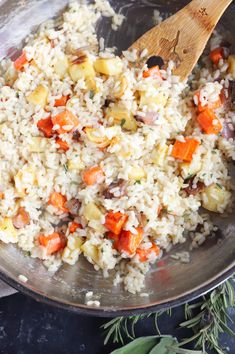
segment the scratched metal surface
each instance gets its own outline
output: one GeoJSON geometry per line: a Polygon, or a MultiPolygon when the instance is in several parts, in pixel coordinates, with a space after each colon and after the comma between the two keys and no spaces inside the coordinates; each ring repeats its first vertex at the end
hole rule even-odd
{"type": "MultiPolygon", "coordinates": [[[[38,260],[27,258],[13,245],[0,245],[0,276],[6,281],[18,289],[40,300],[75,311],[99,315],[111,315],[118,312],[130,313],[149,310],[153,307],[158,308],[176,305],[188,299],[199,295],[217,284],[231,274],[234,269],[235,244],[231,236],[235,234],[234,215],[224,221],[216,219],[216,224],[220,225],[220,231],[215,239],[210,239],[200,248],[192,252],[190,264],[184,265],[170,258],[170,254],[164,256],[160,264],[152,269],[147,276],[145,292],[149,292],[149,297],[141,297],[124,292],[122,287],[112,287],[112,278],[104,278],[100,272],[95,272],[90,264],[83,260],[80,261],[78,266],[72,267],[65,265],[52,277],[38,260]],[[96,310],[88,309],[84,304],[85,295],[87,291],[93,291],[101,301],[101,307],[96,310]],[[18,281],[18,274],[24,274],[29,279],[26,285],[20,285],[18,281]],[[218,238],[223,240],[219,248],[217,244],[218,238]]],[[[0,58],[10,54],[13,58],[24,38],[31,30],[35,31],[38,25],[45,20],[56,15],[62,11],[67,1],[62,0],[38,0],[0,1],[0,58]]],[[[110,0],[116,10],[125,14],[127,18],[119,31],[115,32],[109,30],[109,19],[102,20],[97,26],[98,36],[103,36],[107,46],[116,46],[119,52],[124,49],[128,48],[130,44],[153,25],[153,10],[158,9],[166,14],[174,12],[188,1],[140,0],[110,0]]],[[[235,26],[233,18],[234,6],[229,8],[222,20],[223,27],[234,34],[235,26]]],[[[179,246],[180,249],[188,249],[188,245],[179,246]]]]}

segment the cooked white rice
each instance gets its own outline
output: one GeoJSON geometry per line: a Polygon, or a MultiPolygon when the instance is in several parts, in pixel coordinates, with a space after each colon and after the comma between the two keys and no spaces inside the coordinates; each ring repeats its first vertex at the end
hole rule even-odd
{"type": "MultiPolygon", "coordinates": [[[[117,58],[112,50],[104,48],[104,39],[98,41],[95,31],[95,24],[102,15],[112,17],[112,28],[117,30],[125,18],[120,14],[116,14],[107,1],[97,0],[91,5],[72,2],[60,21],[51,20],[42,25],[35,35],[29,35],[24,50],[28,62],[21,71],[16,69],[10,59],[3,59],[0,70],[0,133],[1,137],[0,152],[1,189],[0,212],[0,241],[15,243],[25,252],[30,252],[31,257],[42,259],[49,271],[56,271],[64,262],[74,266],[82,253],[96,270],[102,270],[107,277],[109,270],[116,269],[115,285],[123,283],[126,290],[134,293],[144,288],[144,280],[150,264],[155,262],[173,245],[184,242],[189,234],[194,247],[201,245],[214,230],[208,214],[198,212],[201,207],[221,213],[231,208],[232,184],[228,169],[228,160],[235,159],[234,138],[226,139],[222,135],[204,134],[196,121],[196,109],[199,99],[194,93],[200,89],[200,100],[202,107],[217,101],[221,92],[229,87],[229,80],[235,80],[234,73],[230,71],[227,61],[221,60],[217,68],[213,68],[208,58],[204,59],[204,68],[196,68],[190,79],[190,85],[172,74],[174,63],[169,63],[168,68],[161,71],[162,80],[150,77],[145,79],[142,72],[148,68],[143,61],[148,52],[143,51],[139,63],[138,52],[124,52],[121,60],[117,58]],[[139,250],[147,254],[146,260],[141,260],[138,254],[114,248],[113,240],[108,237],[105,223],[107,211],[120,212],[128,216],[124,230],[136,235],[136,228],[141,226],[144,234],[139,250]],[[47,139],[36,125],[43,119],[55,116],[65,110],[65,107],[55,107],[55,102],[62,96],[69,96],[66,107],[78,120],[77,132],[78,140],[74,140],[73,125],[63,124],[64,133],[58,136],[70,148],[66,151],[61,151],[55,139],[58,135],[47,139]],[[120,66],[121,70],[115,75],[102,75],[98,70],[89,76],[84,71],[75,81],[69,68],[82,54],[93,65],[98,58],[114,58],[114,67],[120,66]],[[175,140],[184,143],[186,137],[195,139],[200,143],[190,164],[176,159],[171,155],[175,140]],[[72,217],[49,203],[52,192],[60,193],[70,201],[76,199],[80,204],[79,212],[72,217]],[[63,249],[48,255],[46,247],[40,241],[39,236],[47,237],[55,232],[65,235],[66,241],[63,249]],[[94,185],[86,186],[83,179],[83,172],[94,166],[100,166],[104,176],[94,185]],[[29,97],[40,84],[47,91],[44,104],[32,103],[29,97]],[[14,227],[19,208],[23,208],[29,218],[26,225],[14,227]],[[117,122],[117,116],[108,115],[108,111],[114,112],[118,105],[126,118],[117,122]],[[147,118],[150,111],[157,117],[153,124],[144,124],[138,120],[147,118]],[[74,220],[82,226],[72,233],[67,226],[74,220]],[[204,189],[196,193],[186,193],[185,188],[190,187],[195,190],[200,182],[204,189]],[[104,193],[108,188],[113,197],[106,198],[104,193]],[[125,193],[121,192],[120,181],[125,184],[125,193]],[[151,251],[153,245],[158,246],[159,252],[151,251]],[[124,128],[130,118],[131,128],[124,128]],[[87,133],[92,126],[92,137],[87,133]],[[108,99],[110,108],[105,108],[108,99]]],[[[234,131],[235,115],[226,106],[216,108],[216,116],[222,124],[229,124],[234,131]]],[[[217,48],[222,39],[219,35],[212,39],[212,49],[217,48]]],[[[176,254],[175,258],[189,262],[188,253],[176,254]]],[[[99,302],[87,296],[87,305],[100,306],[99,302]]],[[[60,124],[54,124],[53,133],[60,129],[60,124]]],[[[157,23],[160,14],[155,12],[154,17],[157,23]]]]}

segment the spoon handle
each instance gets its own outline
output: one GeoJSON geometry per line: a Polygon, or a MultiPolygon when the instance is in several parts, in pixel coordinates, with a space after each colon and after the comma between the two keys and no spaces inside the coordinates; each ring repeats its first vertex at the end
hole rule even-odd
{"type": "Polygon", "coordinates": [[[213,25],[213,29],[217,23],[220,18],[223,14],[226,9],[233,1],[234,0],[192,0],[182,11],[186,9],[187,9],[190,14],[194,16],[198,17],[198,14],[203,19],[202,24],[207,25],[208,27],[208,31],[213,25]]]}

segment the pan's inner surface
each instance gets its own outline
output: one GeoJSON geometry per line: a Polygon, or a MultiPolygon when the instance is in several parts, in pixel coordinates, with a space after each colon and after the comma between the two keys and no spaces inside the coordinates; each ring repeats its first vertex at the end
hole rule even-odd
{"type": "MultiPolygon", "coordinates": [[[[149,292],[149,297],[142,297],[125,292],[121,287],[113,287],[111,278],[104,279],[102,274],[93,270],[92,266],[82,259],[77,266],[64,266],[53,276],[46,270],[39,260],[27,258],[14,246],[1,244],[0,251],[0,272],[17,284],[19,274],[25,275],[28,279],[26,287],[37,294],[66,305],[85,308],[85,293],[92,290],[101,304],[100,310],[115,311],[139,308],[169,303],[206,286],[216,279],[231,271],[234,266],[235,245],[233,239],[235,232],[234,213],[228,218],[222,220],[216,216],[215,224],[220,224],[220,230],[215,239],[210,239],[200,248],[192,252],[190,264],[182,264],[170,258],[170,254],[164,256],[159,265],[154,267],[147,276],[145,292],[149,292]]],[[[22,1],[20,7],[18,1],[0,1],[0,59],[6,55],[15,56],[16,48],[21,46],[21,41],[31,30],[35,30],[37,26],[45,20],[61,12],[66,4],[66,0],[51,0],[50,2],[43,0],[22,1]]],[[[154,24],[153,19],[153,10],[157,9],[166,14],[173,12],[185,5],[188,1],[171,1],[167,3],[163,0],[111,0],[112,4],[117,11],[121,11],[127,18],[120,30],[116,32],[109,31],[110,23],[107,18],[98,24],[97,29],[99,35],[105,37],[106,46],[116,46],[120,50],[128,48],[130,44],[154,24]]],[[[221,23],[225,29],[234,34],[235,26],[233,19],[235,7],[231,6],[222,19],[221,23]]],[[[188,245],[181,245],[178,249],[188,249],[188,245]]],[[[171,253],[175,253],[175,248],[171,253]]]]}

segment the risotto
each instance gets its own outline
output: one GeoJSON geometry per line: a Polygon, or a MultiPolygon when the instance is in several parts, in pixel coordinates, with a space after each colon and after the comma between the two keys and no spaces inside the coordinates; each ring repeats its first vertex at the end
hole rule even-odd
{"type": "MultiPolygon", "coordinates": [[[[91,4],[72,2],[61,18],[49,21],[42,25],[37,33],[28,37],[24,48],[16,60],[5,59],[0,63],[0,240],[5,243],[15,243],[28,256],[41,259],[49,271],[54,272],[64,263],[78,267],[79,257],[84,257],[106,276],[112,270],[116,271],[114,284],[122,283],[126,290],[134,293],[143,289],[145,275],[151,264],[156,262],[173,245],[184,242],[190,237],[195,248],[217,229],[210,220],[209,212],[221,214],[231,209],[233,184],[229,173],[228,162],[235,159],[234,129],[235,121],[235,55],[223,46],[223,39],[217,34],[213,36],[208,53],[204,57],[202,66],[195,69],[188,82],[182,82],[173,73],[174,63],[164,64],[160,57],[148,60],[148,52],[123,52],[122,57],[116,57],[114,49],[104,48],[104,39],[98,40],[95,28],[97,20],[102,16],[112,17],[112,27],[115,31],[123,23],[124,17],[115,13],[106,0],[97,0],[91,4]]],[[[159,20],[157,12],[153,15],[159,20]]]]}

